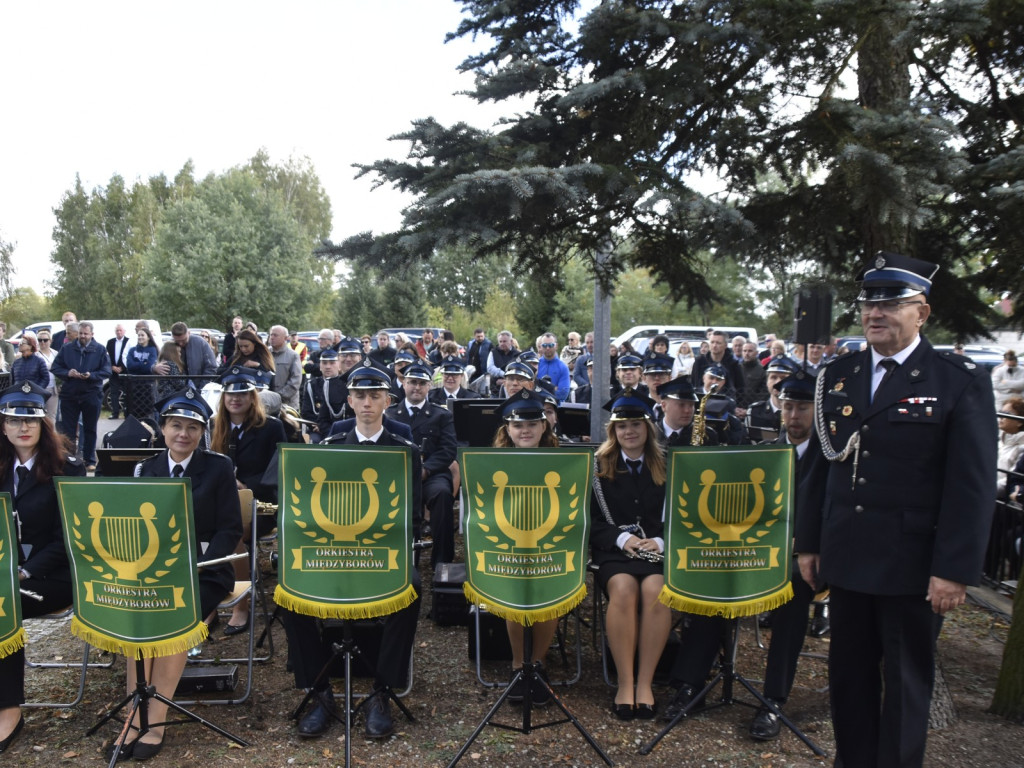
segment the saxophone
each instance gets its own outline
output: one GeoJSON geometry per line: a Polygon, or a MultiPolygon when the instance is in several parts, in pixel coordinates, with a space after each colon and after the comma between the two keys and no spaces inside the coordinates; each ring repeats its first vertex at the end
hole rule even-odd
{"type": "Polygon", "coordinates": [[[698,411],[693,420],[692,427],[691,446],[702,446],[705,438],[706,416],[706,410],[707,402],[711,395],[715,393],[718,388],[718,384],[713,384],[701,399],[698,411]]]}

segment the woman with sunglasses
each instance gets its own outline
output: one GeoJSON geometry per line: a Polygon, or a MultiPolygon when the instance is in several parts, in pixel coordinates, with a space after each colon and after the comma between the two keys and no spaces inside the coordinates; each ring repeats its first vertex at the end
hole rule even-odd
{"type": "MultiPolygon", "coordinates": [[[[85,476],[85,467],[75,456],[68,441],[56,432],[51,421],[45,418],[45,401],[50,395],[42,388],[29,382],[4,390],[0,398],[0,418],[2,422],[0,441],[0,491],[11,494],[17,540],[18,574],[21,588],[40,596],[42,600],[22,599],[22,618],[31,618],[67,608],[72,602],[72,581],[61,532],[62,528],[56,493],[52,480],[53,476],[85,476]]],[[[0,659],[0,753],[6,750],[18,736],[25,723],[20,711],[24,700],[24,650],[19,650],[0,659]]]]}
{"type": "Polygon", "coordinates": [[[18,353],[11,367],[12,385],[19,385],[26,381],[30,381],[44,390],[48,386],[50,376],[48,366],[44,358],[37,354],[38,349],[36,335],[30,331],[26,331],[20,340],[18,353]]]}

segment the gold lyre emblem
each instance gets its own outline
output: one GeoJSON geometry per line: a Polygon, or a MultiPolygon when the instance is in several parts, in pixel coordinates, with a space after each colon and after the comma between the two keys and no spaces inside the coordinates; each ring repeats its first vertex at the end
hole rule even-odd
{"type": "Polygon", "coordinates": [[[140,504],[139,515],[106,515],[102,503],[95,501],[88,505],[89,516],[91,520],[90,537],[94,550],[116,575],[119,581],[141,581],[141,575],[153,565],[160,548],[160,538],[155,524],[156,510],[154,505],[148,502],[140,504]]]}
{"type": "Polygon", "coordinates": [[[322,531],[329,533],[335,542],[355,542],[357,538],[375,524],[380,510],[379,494],[377,488],[378,472],[372,468],[365,468],[361,475],[362,480],[345,481],[327,480],[327,471],[321,467],[314,467],[311,471],[311,478],[314,483],[310,499],[312,516],[322,531]]]}
{"type": "Polygon", "coordinates": [[[509,485],[508,476],[504,471],[496,471],[492,477],[495,488],[494,506],[495,522],[504,535],[513,541],[515,549],[536,549],[540,547],[540,543],[552,530],[558,522],[560,506],[557,491],[560,481],[560,475],[553,471],[546,473],[543,485],[509,485]],[[549,501],[545,506],[545,495],[549,501]]]}
{"type": "Polygon", "coordinates": [[[749,481],[716,483],[716,472],[706,468],[701,474],[702,489],[698,501],[698,514],[703,525],[717,536],[719,542],[739,542],[746,531],[759,521],[764,510],[765,499],[763,486],[766,472],[760,468],[753,468],[749,474],[749,481]]]}

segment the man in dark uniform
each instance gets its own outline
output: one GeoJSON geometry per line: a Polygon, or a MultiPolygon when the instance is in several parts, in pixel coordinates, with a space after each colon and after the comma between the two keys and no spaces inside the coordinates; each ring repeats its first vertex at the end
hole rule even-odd
{"type": "Polygon", "coordinates": [[[781,403],[777,398],[775,386],[796,370],[796,363],[784,355],[777,355],[767,364],[766,377],[769,396],[766,400],[755,403],[748,408],[745,423],[750,437],[756,443],[774,440],[781,434],[781,403]]]}
{"type": "MultiPolygon", "coordinates": [[[[698,400],[688,376],[681,376],[659,385],[656,391],[664,411],[659,423],[664,432],[666,445],[671,446],[693,445],[693,424],[698,400]]],[[[717,433],[706,427],[701,445],[715,445],[719,443],[717,433]]]]}
{"type": "Polygon", "coordinates": [[[304,362],[303,367],[304,373],[312,377],[320,377],[319,359],[325,350],[334,348],[334,337],[331,329],[324,328],[319,331],[318,336],[319,349],[309,354],[304,362]]]}
{"type": "Polygon", "coordinates": [[[615,368],[615,373],[618,384],[613,388],[612,397],[616,397],[627,388],[646,397],[649,397],[649,390],[640,380],[642,368],[642,359],[635,355],[628,354],[619,356],[615,368]]]}
{"type": "Polygon", "coordinates": [[[340,362],[338,353],[332,347],[319,351],[319,365],[321,376],[309,378],[302,390],[301,416],[304,420],[315,422],[315,426],[311,426],[308,432],[311,443],[318,443],[328,434],[333,423],[354,416],[347,408],[348,392],[344,378],[340,376],[340,362]]]}
{"type": "Polygon", "coordinates": [[[727,371],[722,365],[712,364],[706,368],[703,377],[703,389],[696,392],[699,400],[704,401],[706,395],[705,416],[707,426],[717,433],[720,444],[738,445],[749,444],[749,436],[743,424],[734,414],[737,402],[731,397],[721,391],[727,383],[727,371]]]}
{"type": "MultiPolygon", "coordinates": [[[[763,695],[780,708],[787,700],[792,687],[799,658],[806,634],[808,608],[815,593],[801,577],[797,560],[794,556],[792,567],[793,598],[771,612],[771,624],[772,632],[765,673],[763,695]]],[[[775,393],[782,405],[782,415],[785,431],[773,443],[783,445],[794,445],[796,453],[795,483],[798,488],[810,463],[807,452],[813,427],[814,376],[801,370],[775,384],[775,393]]],[[[750,727],[750,735],[757,740],[769,740],[778,737],[780,730],[780,720],[773,710],[763,706],[756,711],[750,727]]]]}
{"type": "MultiPolygon", "coordinates": [[[[410,605],[387,616],[374,677],[374,689],[367,707],[365,736],[380,739],[390,736],[394,728],[387,691],[404,685],[419,614],[421,586],[418,570],[411,568],[411,578],[417,597],[410,605]]],[[[387,446],[408,446],[412,448],[412,496],[411,511],[414,529],[418,529],[422,506],[420,453],[413,443],[387,431],[383,425],[384,412],[389,403],[390,376],[367,363],[352,372],[347,383],[349,390],[348,405],[356,414],[354,428],[334,442],[347,445],[372,444],[387,446]]],[[[316,618],[281,609],[281,613],[289,644],[289,657],[292,663],[297,688],[312,688],[320,671],[330,658],[329,644],[321,638],[316,618]]],[[[320,736],[327,730],[334,716],[335,706],[328,679],[318,684],[313,706],[298,723],[298,735],[304,737],[320,736]]]]}
{"type": "Polygon", "coordinates": [[[447,408],[447,401],[453,399],[477,399],[480,395],[463,386],[465,375],[465,365],[458,357],[448,356],[441,363],[440,368],[442,375],[442,386],[434,389],[429,392],[428,398],[431,403],[447,408]]]}
{"type": "Polygon", "coordinates": [[[658,394],[658,386],[668,381],[671,377],[673,362],[672,357],[651,350],[644,355],[642,366],[642,376],[643,384],[647,387],[650,397],[655,403],[653,411],[656,420],[660,420],[663,415],[661,400],[658,394]]]}
{"type": "Polygon", "coordinates": [[[919,332],[932,311],[927,301],[936,265],[898,254],[879,252],[862,271],[858,302],[867,349],[839,357],[822,368],[816,387],[816,432],[808,450],[813,461],[800,492],[796,545],[801,573],[814,590],[827,583],[831,590],[830,692],[838,763],[847,768],[866,766],[919,766],[923,763],[934,674],[936,642],[945,613],[965,602],[966,585],[978,583],[994,505],[997,434],[992,386],[984,369],[951,352],[937,352],[919,332]]]}
{"type": "Polygon", "coordinates": [[[433,539],[432,554],[432,566],[453,561],[455,556],[453,479],[451,469],[457,453],[457,441],[451,412],[426,400],[433,374],[429,366],[417,363],[404,369],[404,401],[387,409],[387,417],[408,425],[412,431],[413,441],[422,451],[422,476],[423,496],[428,512],[433,539]]]}

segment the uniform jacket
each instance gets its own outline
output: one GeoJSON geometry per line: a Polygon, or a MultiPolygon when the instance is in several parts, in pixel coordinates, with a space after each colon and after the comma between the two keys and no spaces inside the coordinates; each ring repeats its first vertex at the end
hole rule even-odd
{"type": "Polygon", "coordinates": [[[103,381],[110,376],[110,360],[104,347],[93,339],[84,349],[78,341],[66,344],[61,347],[51,367],[51,372],[64,381],[60,397],[75,397],[101,394],[103,386],[103,381]],[[92,375],[87,379],[69,378],[68,374],[73,369],[81,373],[88,372],[92,375]]]}
{"type": "Polygon", "coordinates": [[[750,438],[755,442],[763,442],[768,436],[762,434],[762,429],[775,433],[776,437],[781,433],[781,410],[774,409],[770,400],[765,400],[753,404],[748,409],[745,422],[750,438]]]}
{"type": "Polygon", "coordinates": [[[452,415],[447,409],[425,402],[420,409],[410,409],[407,401],[390,407],[386,412],[387,417],[408,425],[412,431],[413,441],[422,451],[423,468],[431,475],[447,472],[457,453],[457,444],[452,415]]]}
{"type": "Polygon", "coordinates": [[[997,433],[992,388],[985,371],[963,356],[935,351],[925,338],[870,402],[871,349],[837,358],[818,373],[823,383],[822,414],[832,448],[840,452],[856,431],[862,440],[855,474],[853,455],[842,462],[827,462],[815,433],[808,449],[813,463],[800,490],[796,550],[801,553],[820,553],[820,574],[827,583],[869,594],[911,595],[925,593],[932,575],[964,584],[978,583],[994,505],[997,433]]]}
{"type": "MultiPolygon", "coordinates": [[[[447,394],[443,387],[439,387],[430,390],[427,399],[431,403],[445,408],[448,399],[447,394]]],[[[460,387],[456,393],[456,399],[478,399],[480,396],[475,392],[465,387],[460,387]]]]}
{"type": "MultiPolygon", "coordinates": [[[[20,542],[19,565],[27,570],[34,579],[49,579],[70,583],[71,577],[62,534],[62,526],[55,487],[52,481],[39,482],[32,471],[19,486],[17,496],[13,496],[14,472],[12,468],[0,483],[0,491],[12,494],[13,506],[20,522],[20,542]]],[[[85,465],[73,455],[65,459],[64,476],[81,477],[86,475],[85,465]]]]}
{"type": "Polygon", "coordinates": [[[270,503],[278,503],[278,490],[276,484],[270,485],[263,482],[264,475],[276,452],[278,444],[287,442],[284,426],[278,418],[268,417],[266,423],[258,429],[248,429],[243,432],[235,448],[233,459],[235,470],[235,478],[252,491],[257,500],[270,503]]]}
{"type": "Polygon", "coordinates": [[[642,466],[639,478],[633,477],[620,455],[617,460],[615,481],[598,478],[614,524],[609,524],[596,497],[591,498],[591,524],[590,540],[593,562],[598,565],[611,561],[624,561],[630,558],[615,544],[622,531],[618,526],[639,523],[647,538],[664,537],[663,510],[666,486],[654,484],[646,460],[642,466]]]}
{"type": "Polygon", "coordinates": [[[334,422],[348,418],[354,415],[347,406],[348,389],[344,378],[339,376],[326,380],[322,376],[309,378],[302,390],[302,398],[301,415],[303,419],[316,422],[320,435],[326,436],[334,422]],[[327,387],[325,396],[325,382],[327,387]]]}

